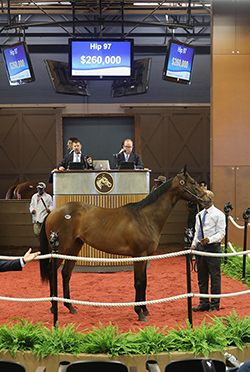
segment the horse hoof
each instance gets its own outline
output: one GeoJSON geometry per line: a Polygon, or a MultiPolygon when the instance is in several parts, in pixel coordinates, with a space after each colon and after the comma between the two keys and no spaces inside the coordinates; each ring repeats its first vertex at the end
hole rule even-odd
{"type": "Polygon", "coordinates": [[[148,310],[144,311],[143,310],[143,315],[148,316],[150,316],[150,314],[148,310]]]}
{"type": "Polygon", "coordinates": [[[148,321],[146,317],[143,313],[140,313],[139,317],[139,321],[147,322],[148,321]]]}

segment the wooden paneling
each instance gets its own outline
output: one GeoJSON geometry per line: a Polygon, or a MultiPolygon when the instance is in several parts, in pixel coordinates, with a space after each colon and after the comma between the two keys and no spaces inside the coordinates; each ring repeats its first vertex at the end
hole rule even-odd
{"type": "Polygon", "coordinates": [[[5,198],[5,195],[10,186],[30,180],[35,181],[42,181],[47,182],[49,173],[56,165],[56,123],[58,119],[58,109],[24,109],[14,110],[4,109],[0,111],[0,151],[1,163],[0,174],[2,182],[0,184],[0,198],[5,198]]]}
{"type": "Polygon", "coordinates": [[[29,207],[30,201],[26,200],[0,200],[0,252],[2,247],[10,246],[19,247],[38,247],[39,243],[37,239],[34,234],[33,229],[32,219],[31,215],[29,211],[29,207]]]}
{"type": "MultiPolygon", "coordinates": [[[[185,108],[169,108],[163,109],[145,108],[147,109],[134,108],[133,111],[140,115],[141,121],[141,135],[142,157],[145,166],[152,170],[151,175],[151,188],[155,180],[160,174],[165,175],[168,179],[176,175],[184,164],[187,164],[189,173],[198,181],[204,180],[210,185],[210,112],[209,108],[185,108]]],[[[160,242],[161,244],[170,243],[174,243],[183,244],[184,229],[187,224],[188,213],[184,202],[178,202],[173,211],[163,230],[160,242]]]]}
{"type": "Polygon", "coordinates": [[[188,169],[191,174],[195,173],[198,181],[204,179],[209,183],[210,149],[210,126],[209,109],[201,108],[181,108],[177,109],[169,108],[170,109],[150,111],[145,110],[141,113],[142,153],[144,165],[152,170],[152,180],[162,173],[168,178],[177,173],[184,164],[188,164],[188,169]]]}

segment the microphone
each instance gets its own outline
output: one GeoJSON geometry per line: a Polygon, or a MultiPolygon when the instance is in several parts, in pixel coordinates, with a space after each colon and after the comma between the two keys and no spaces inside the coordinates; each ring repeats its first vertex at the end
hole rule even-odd
{"type": "Polygon", "coordinates": [[[77,148],[75,151],[76,155],[79,155],[80,153],[80,152],[77,148]]]}
{"type": "Polygon", "coordinates": [[[118,153],[113,154],[114,157],[116,157],[121,153],[126,151],[126,150],[122,148],[118,153]]]}

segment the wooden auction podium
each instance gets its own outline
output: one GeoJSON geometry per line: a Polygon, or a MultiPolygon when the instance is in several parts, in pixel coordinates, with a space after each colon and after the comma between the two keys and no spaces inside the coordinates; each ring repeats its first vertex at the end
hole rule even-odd
{"type": "MultiPolygon", "coordinates": [[[[115,170],[103,171],[82,170],[78,171],[71,171],[55,172],[53,179],[53,190],[55,207],[58,207],[68,202],[75,201],[85,202],[99,207],[110,208],[115,208],[131,202],[138,202],[147,196],[149,192],[150,182],[150,172],[143,170],[115,170]]],[[[126,266],[128,263],[113,263],[91,262],[78,261],[77,265],[81,266],[79,271],[117,271],[118,266],[126,266]]],[[[124,258],[124,256],[113,255],[108,253],[102,252],[84,244],[79,254],[81,257],[104,258],[124,258]]]]}

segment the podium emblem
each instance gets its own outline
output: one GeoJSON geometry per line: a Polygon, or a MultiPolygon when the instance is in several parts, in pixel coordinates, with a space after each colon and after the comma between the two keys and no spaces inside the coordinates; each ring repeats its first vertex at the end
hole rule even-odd
{"type": "Polygon", "coordinates": [[[104,194],[108,193],[113,190],[114,184],[114,180],[111,174],[110,174],[106,172],[101,172],[96,175],[94,182],[94,186],[98,193],[104,194]]]}

